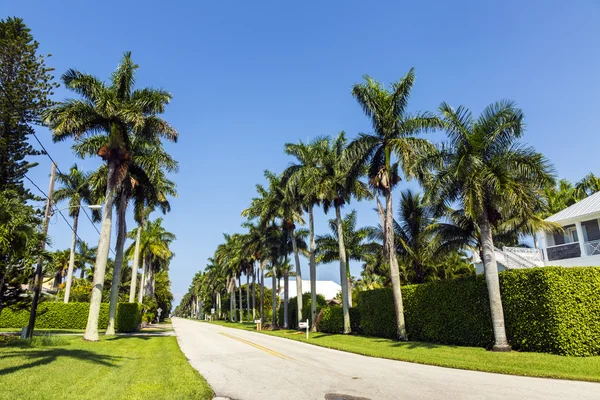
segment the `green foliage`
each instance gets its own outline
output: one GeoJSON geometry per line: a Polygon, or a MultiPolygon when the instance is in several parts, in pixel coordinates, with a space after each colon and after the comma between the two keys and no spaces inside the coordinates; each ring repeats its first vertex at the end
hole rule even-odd
{"type": "MultiPolygon", "coordinates": [[[[71,302],[66,304],[61,302],[44,302],[39,304],[38,308],[35,329],[85,329],[86,327],[89,309],[89,303],[77,302],[71,302]]],[[[117,330],[121,332],[129,332],[135,330],[140,322],[139,305],[136,303],[119,303],[117,310],[117,330]]],[[[20,329],[28,325],[29,315],[29,309],[19,309],[5,308],[0,315],[0,328],[11,328],[20,329]]],[[[102,303],[100,309],[99,320],[98,329],[105,329],[108,324],[108,303],[102,303]]]]}
{"type": "Polygon", "coordinates": [[[158,305],[154,297],[147,296],[143,298],[142,309],[142,321],[148,323],[155,322],[156,316],[156,312],[158,305]]]}
{"type": "Polygon", "coordinates": [[[28,137],[35,132],[30,123],[39,123],[39,118],[42,111],[52,104],[50,97],[57,84],[52,82],[51,69],[45,66],[45,57],[38,53],[39,44],[34,40],[30,30],[20,18],[9,18],[0,21],[0,122],[0,147],[2,151],[0,158],[0,192],[7,190],[14,191],[22,203],[35,198],[23,184],[23,179],[28,170],[37,164],[31,162],[27,157],[41,154],[28,143],[28,137]]]}
{"type": "Polygon", "coordinates": [[[351,307],[349,310],[351,326],[351,331],[354,333],[362,333],[361,325],[361,321],[360,310],[356,307],[351,307]]]}
{"type": "MultiPolygon", "coordinates": [[[[600,268],[596,267],[568,268],[556,267],[547,267],[527,270],[512,270],[499,273],[507,333],[510,343],[515,350],[545,352],[575,356],[600,355],[600,268]]],[[[472,346],[488,347],[494,343],[486,284],[483,276],[452,280],[431,282],[426,284],[407,286],[402,289],[407,330],[410,340],[472,346]]],[[[365,335],[391,338],[395,337],[395,324],[392,291],[387,288],[361,292],[359,296],[360,326],[365,335]]]]}
{"type": "Polygon", "coordinates": [[[129,332],[136,331],[141,321],[141,306],[137,303],[119,303],[117,307],[116,323],[116,327],[117,331],[122,332],[129,332]]]}
{"type": "Polygon", "coordinates": [[[585,356],[600,355],[600,267],[577,267],[573,268],[547,267],[528,270],[512,270],[501,273],[500,278],[507,328],[507,334],[514,349],[526,351],[549,352],[557,354],[576,356],[585,356]]]}
{"type": "MultiPolygon", "coordinates": [[[[297,297],[293,297],[288,300],[288,306],[289,328],[292,329],[297,329],[297,297]]],[[[302,313],[303,321],[310,320],[311,316],[311,293],[303,293],[303,302],[302,313]]],[[[326,306],[326,300],[321,294],[317,294],[316,298],[317,300],[317,316],[322,308],[326,306]]],[[[278,319],[283,325],[283,306],[278,309],[278,319]]]]}
{"type": "Polygon", "coordinates": [[[323,308],[323,314],[318,326],[318,330],[322,332],[333,333],[342,333],[344,327],[343,308],[340,306],[331,306],[323,308]]]}

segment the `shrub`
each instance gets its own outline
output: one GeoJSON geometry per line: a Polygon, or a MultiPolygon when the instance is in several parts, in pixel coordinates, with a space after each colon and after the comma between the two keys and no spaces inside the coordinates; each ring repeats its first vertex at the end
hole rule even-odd
{"type": "Polygon", "coordinates": [[[141,321],[141,306],[137,303],[119,303],[117,307],[116,326],[117,331],[122,332],[131,332],[137,330],[139,325],[141,321]]]}
{"type": "Polygon", "coordinates": [[[341,306],[331,306],[323,308],[323,315],[318,327],[318,330],[322,332],[333,333],[343,333],[343,310],[341,306]]]}
{"type": "MultiPolygon", "coordinates": [[[[500,273],[500,283],[503,302],[507,334],[510,344],[517,350],[534,351],[577,356],[600,355],[600,267],[569,268],[555,267],[545,267],[525,270],[511,270],[500,273]]],[[[441,281],[403,287],[402,291],[407,331],[410,340],[462,345],[488,347],[493,343],[493,336],[486,283],[484,276],[479,276],[446,281],[441,281]]],[[[360,292],[358,304],[363,334],[381,337],[394,338],[396,329],[393,300],[391,288],[360,292]]]]}
{"type": "Polygon", "coordinates": [[[355,333],[362,333],[361,324],[360,310],[356,307],[351,307],[349,310],[351,327],[351,331],[355,333]]]}
{"type": "MultiPolygon", "coordinates": [[[[288,320],[290,329],[297,329],[297,297],[295,296],[288,299],[288,320]]],[[[304,322],[307,319],[311,319],[311,293],[303,293],[303,299],[302,316],[304,322]]],[[[317,316],[322,308],[326,306],[326,299],[320,294],[316,294],[317,304],[317,316]]],[[[282,326],[284,320],[283,303],[278,310],[278,323],[282,326]]],[[[312,321],[309,322],[312,324],[312,321]]]]}
{"type": "Polygon", "coordinates": [[[526,270],[514,270],[506,271],[501,274],[501,287],[508,337],[513,348],[525,351],[539,351],[565,355],[580,356],[600,355],[600,267],[576,267],[572,268],[546,267],[526,270]]]}
{"type": "MultiPolygon", "coordinates": [[[[38,305],[35,328],[37,329],[85,329],[86,327],[89,310],[89,303],[71,302],[66,304],[61,302],[43,302],[38,305]]],[[[0,318],[0,328],[11,328],[20,329],[28,325],[30,310],[26,309],[17,310],[17,309],[6,308],[1,311],[0,318]]],[[[127,331],[136,330],[130,328],[136,320],[133,309],[138,307],[137,304],[119,303],[117,310],[117,330],[121,331],[121,327],[127,331]],[[120,310],[124,310],[124,315],[119,315],[120,310]]],[[[102,303],[100,309],[98,329],[105,329],[108,324],[109,303],[102,303]]],[[[135,324],[136,328],[139,322],[135,324]]]]}

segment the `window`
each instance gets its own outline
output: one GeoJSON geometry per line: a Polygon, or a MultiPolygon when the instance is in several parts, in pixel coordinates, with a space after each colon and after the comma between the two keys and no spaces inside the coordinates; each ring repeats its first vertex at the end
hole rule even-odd
{"type": "Polygon", "coordinates": [[[578,242],[578,238],[577,231],[575,226],[564,227],[565,231],[564,235],[565,237],[565,243],[571,243],[578,242]]]}

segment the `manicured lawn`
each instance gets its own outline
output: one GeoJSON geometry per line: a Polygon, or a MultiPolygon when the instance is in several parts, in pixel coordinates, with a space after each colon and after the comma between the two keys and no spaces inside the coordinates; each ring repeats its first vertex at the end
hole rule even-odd
{"type": "MultiPolygon", "coordinates": [[[[439,366],[472,370],[518,375],[566,379],[600,382],[600,357],[567,357],[549,354],[521,352],[499,353],[490,352],[482,348],[455,346],[418,342],[398,342],[386,339],[353,335],[337,335],[321,333],[311,333],[307,342],[304,332],[296,335],[296,331],[281,330],[277,331],[261,331],[261,333],[309,343],[315,345],[370,356],[439,366]]],[[[255,331],[255,324],[244,324],[219,321],[213,321],[214,324],[251,331],[255,331]]]]}
{"type": "MultiPolygon", "coordinates": [[[[83,329],[34,329],[34,335],[49,334],[60,334],[83,333],[86,331],[83,329]]],[[[20,335],[21,330],[16,328],[0,328],[0,333],[19,333],[20,335]]]]}
{"type": "Polygon", "coordinates": [[[34,337],[32,343],[13,341],[0,345],[0,399],[112,399],[211,399],[213,394],[205,380],[189,364],[179,348],[175,337],[123,337],[101,338],[100,342],[85,342],[80,337],[58,336],[34,337]]]}

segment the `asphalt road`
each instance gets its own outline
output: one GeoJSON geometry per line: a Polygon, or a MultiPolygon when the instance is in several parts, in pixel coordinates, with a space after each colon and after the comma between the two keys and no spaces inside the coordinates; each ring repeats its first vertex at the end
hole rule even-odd
{"type": "Polygon", "coordinates": [[[204,323],[174,318],[173,324],[180,347],[191,363],[206,379],[218,397],[240,400],[247,399],[307,400],[312,399],[342,400],[351,399],[518,399],[600,399],[600,384],[582,382],[524,377],[452,369],[369,357],[328,349],[286,339],[204,323]]]}

